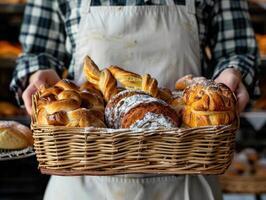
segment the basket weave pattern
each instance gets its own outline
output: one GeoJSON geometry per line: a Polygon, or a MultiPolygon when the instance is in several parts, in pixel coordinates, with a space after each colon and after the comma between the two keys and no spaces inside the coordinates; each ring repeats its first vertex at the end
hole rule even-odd
{"type": "MultiPolygon", "coordinates": [[[[36,115],[33,115],[32,126],[34,141],[34,146],[39,164],[40,169],[43,173],[57,175],[108,175],[138,173],[185,174],[223,174],[230,164],[233,156],[235,140],[235,134],[237,130],[237,126],[233,125],[223,126],[214,126],[193,128],[155,129],[157,130],[143,129],[134,130],[126,129],[113,130],[115,129],[83,128],[57,127],[51,126],[38,126],[36,123],[36,115]]],[[[33,98],[34,103],[33,108],[35,114],[38,95],[33,98]]]]}
{"type": "Polygon", "coordinates": [[[255,176],[231,176],[233,177],[227,176],[221,176],[219,179],[220,182],[223,190],[224,192],[243,193],[250,193],[255,194],[266,193],[266,181],[265,177],[255,176]]]}

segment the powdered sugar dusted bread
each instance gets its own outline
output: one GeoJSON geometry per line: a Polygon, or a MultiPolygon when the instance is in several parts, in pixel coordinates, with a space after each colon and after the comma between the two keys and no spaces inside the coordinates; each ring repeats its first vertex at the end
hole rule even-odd
{"type": "Polygon", "coordinates": [[[144,92],[138,91],[131,91],[127,90],[121,92],[112,98],[108,103],[106,107],[105,112],[106,121],[109,127],[114,128],[146,128],[167,127],[165,128],[178,127],[179,123],[178,117],[174,110],[165,102],[159,99],[152,97],[144,92]]]}

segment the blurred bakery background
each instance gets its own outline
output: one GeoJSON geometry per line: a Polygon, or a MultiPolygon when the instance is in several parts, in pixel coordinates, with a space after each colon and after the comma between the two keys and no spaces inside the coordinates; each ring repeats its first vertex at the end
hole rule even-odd
{"type": "MultiPolygon", "coordinates": [[[[255,97],[251,100],[247,109],[241,116],[241,125],[239,133],[237,135],[237,140],[236,151],[233,163],[225,175],[221,177],[221,183],[223,186],[225,200],[255,200],[262,199],[266,200],[266,0],[250,0],[250,12],[253,26],[257,36],[257,40],[260,48],[262,70],[259,74],[261,95],[255,97]]],[[[0,0],[0,75],[0,86],[1,90],[0,97],[0,120],[14,120],[26,125],[30,126],[30,119],[26,114],[24,110],[18,107],[14,96],[9,90],[9,85],[15,65],[16,58],[21,52],[21,47],[18,41],[19,32],[25,5],[25,0],[0,0]]],[[[49,177],[45,175],[40,174],[35,156],[29,156],[25,155],[23,159],[17,159],[10,157],[10,159],[2,159],[0,150],[0,200],[41,200],[49,177]]]]}
{"type": "MultiPolygon", "coordinates": [[[[0,79],[0,120],[14,120],[19,122],[28,126],[30,125],[30,119],[26,114],[25,110],[19,108],[13,94],[9,90],[9,85],[16,62],[15,63],[16,58],[21,52],[21,47],[18,41],[18,37],[26,0],[0,0],[0,79]]],[[[50,177],[39,173],[37,160],[34,154],[33,156],[33,151],[29,149],[25,149],[24,151],[11,153],[0,150],[0,200],[41,200],[49,178],[50,177]]]]}

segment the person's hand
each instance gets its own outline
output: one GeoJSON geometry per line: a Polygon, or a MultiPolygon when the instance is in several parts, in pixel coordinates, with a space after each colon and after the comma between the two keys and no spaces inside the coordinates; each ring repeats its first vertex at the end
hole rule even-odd
{"type": "Polygon", "coordinates": [[[32,112],[32,95],[42,86],[47,86],[56,84],[60,79],[56,72],[54,70],[50,69],[46,70],[40,70],[32,74],[29,79],[29,84],[27,88],[24,91],[22,95],[22,98],[27,111],[31,116],[32,112]]]}
{"type": "Polygon", "coordinates": [[[239,110],[239,112],[242,112],[245,108],[247,104],[249,101],[249,95],[247,90],[242,82],[242,80],[240,72],[236,69],[232,68],[227,68],[229,69],[225,69],[222,73],[221,71],[220,75],[214,80],[219,83],[223,83],[229,87],[235,94],[238,100],[239,110]]]}

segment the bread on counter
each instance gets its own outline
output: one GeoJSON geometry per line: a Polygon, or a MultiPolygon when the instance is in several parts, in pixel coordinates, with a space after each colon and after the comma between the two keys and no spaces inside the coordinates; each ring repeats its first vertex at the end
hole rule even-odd
{"type": "Polygon", "coordinates": [[[27,127],[17,122],[13,121],[0,121],[0,149],[22,149],[33,145],[33,139],[31,130],[27,127]]]}
{"type": "Polygon", "coordinates": [[[25,111],[8,102],[0,102],[0,117],[13,117],[21,115],[25,115],[25,111]]]}

